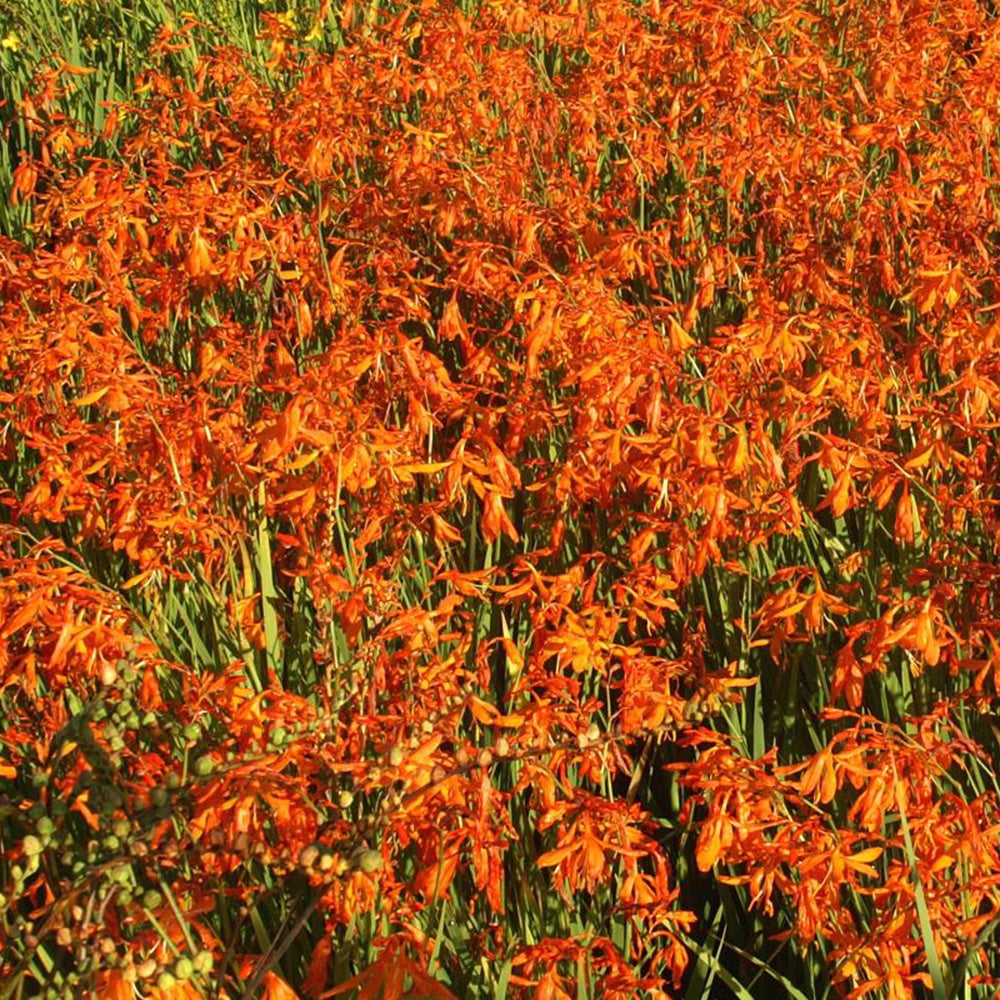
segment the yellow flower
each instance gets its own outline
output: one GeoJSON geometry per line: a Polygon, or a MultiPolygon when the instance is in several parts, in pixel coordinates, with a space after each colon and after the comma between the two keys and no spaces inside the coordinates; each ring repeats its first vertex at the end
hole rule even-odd
{"type": "Polygon", "coordinates": [[[0,48],[16,51],[20,49],[21,45],[21,41],[14,32],[9,32],[0,42],[0,48]]]}

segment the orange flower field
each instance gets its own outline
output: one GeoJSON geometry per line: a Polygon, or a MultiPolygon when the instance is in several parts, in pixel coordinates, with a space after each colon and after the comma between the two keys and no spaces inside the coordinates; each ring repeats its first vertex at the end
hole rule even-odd
{"type": "Polygon", "coordinates": [[[0,999],[297,1000],[651,1000],[995,997],[1000,987],[1000,15],[992,0],[329,0],[320,5],[201,0],[188,12],[162,0],[9,0],[0,18],[0,999]]]}

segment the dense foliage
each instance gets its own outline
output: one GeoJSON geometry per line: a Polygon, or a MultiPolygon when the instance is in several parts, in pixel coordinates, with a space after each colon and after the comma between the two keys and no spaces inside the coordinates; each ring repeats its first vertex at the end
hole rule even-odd
{"type": "Polygon", "coordinates": [[[1000,973],[1000,793],[994,768],[1000,688],[998,197],[995,157],[1000,94],[1000,22],[990,0],[723,0],[469,0],[264,9],[248,2],[176,16],[161,3],[45,0],[1,12],[0,180],[0,996],[486,998],[992,996],[1000,973]]]}

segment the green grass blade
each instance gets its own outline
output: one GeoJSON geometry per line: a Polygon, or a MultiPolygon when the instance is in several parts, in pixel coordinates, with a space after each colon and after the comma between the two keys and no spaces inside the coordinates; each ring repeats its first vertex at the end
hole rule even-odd
{"type": "Polygon", "coordinates": [[[949,992],[946,988],[941,961],[937,951],[925,895],[918,869],[916,853],[914,849],[903,799],[898,790],[898,775],[893,761],[893,777],[897,785],[897,793],[896,797],[903,831],[906,851],[914,882],[914,891],[919,923],[927,961],[928,970],[932,978],[934,1000],[947,1000],[949,992]]]}

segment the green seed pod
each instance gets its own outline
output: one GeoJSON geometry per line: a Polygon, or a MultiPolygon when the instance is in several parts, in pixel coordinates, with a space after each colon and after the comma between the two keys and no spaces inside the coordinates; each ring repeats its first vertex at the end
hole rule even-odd
{"type": "Polygon", "coordinates": [[[172,990],[176,983],[176,979],[174,975],[167,971],[163,971],[157,978],[157,988],[162,991],[166,992],[172,990]]]}
{"type": "Polygon", "coordinates": [[[37,821],[35,825],[36,833],[42,837],[49,837],[55,832],[55,823],[47,816],[42,816],[37,821]]]}
{"type": "Polygon", "coordinates": [[[169,795],[166,789],[159,787],[155,787],[150,794],[150,800],[152,805],[156,807],[162,807],[166,805],[169,800],[169,795]]]}
{"type": "Polygon", "coordinates": [[[348,790],[342,790],[338,797],[338,803],[341,809],[345,809],[349,808],[353,804],[354,796],[352,792],[348,790]]]}
{"type": "Polygon", "coordinates": [[[128,820],[122,819],[117,819],[112,827],[112,832],[121,839],[127,837],[131,830],[131,825],[128,820]]]}
{"type": "Polygon", "coordinates": [[[201,726],[196,723],[192,723],[184,727],[183,731],[183,735],[186,740],[190,742],[196,742],[201,738],[202,732],[201,726]]]}
{"type": "Polygon", "coordinates": [[[22,845],[24,852],[27,857],[35,857],[41,854],[44,849],[41,841],[38,837],[28,834],[24,839],[22,845]]]}
{"type": "Polygon", "coordinates": [[[381,870],[384,866],[384,861],[382,855],[375,850],[367,849],[358,853],[356,860],[357,866],[362,872],[369,873],[373,873],[381,870]]]}
{"type": "Polygon", "coordinates": [[[143,907],[149,910],[154,910],[160,907],[163,902],[163,896],[157,889],[149,889],[143,894],[142,901],[143,907]]]}
{"type": "Polygon", "coordinates": [[[123,886],[129,883],[131,879],[131,870],[129,864],[123,864],[113,869],[108,875],[111,881],[123,886]]]}
{"type": "Polygon", "coordinates": [[[175,964],[173,970],[175,977],[179,980],[188,980],[194,975],[194,966],[192,960],[185,956],[178,959],[175,964]]]}
{"type": "Polygon", "coordinates": [[[181,782],[180,776],[175,772],[171,772],[166,775],[165,781],[166,787],[171,790],[175,790],[180,786],[181,782]]]}
{"type": "Polygon", "coordinates": [[[274,729],[271,734],[271,741],[276,747],[284,745],[288,738],[288,730],[280,726],[274,729]]]}
{"type": "Polygon", "coordinates": [[[211,952],[207,950],[201,950],[195,957],[193,961],[194,968],[196,972],[202,975],[206,975],[210,973],[214,965],[214,958],[211,952]]]}
{"type": "Polygon", "coordinates": [[[212,773],[214,766],[212,759],[207,756],[202,756],[195,761],[194,770],[196,775],[203,777],[210,775],[212,773]]]}
{"type": "Polygon", "coordinates": [[[113,834],[111,834],[104,838],[103,844],[106,849],[110,851],[116,851],[120,848],[121,844],[120,838],[119,838],[113,834]]]}

